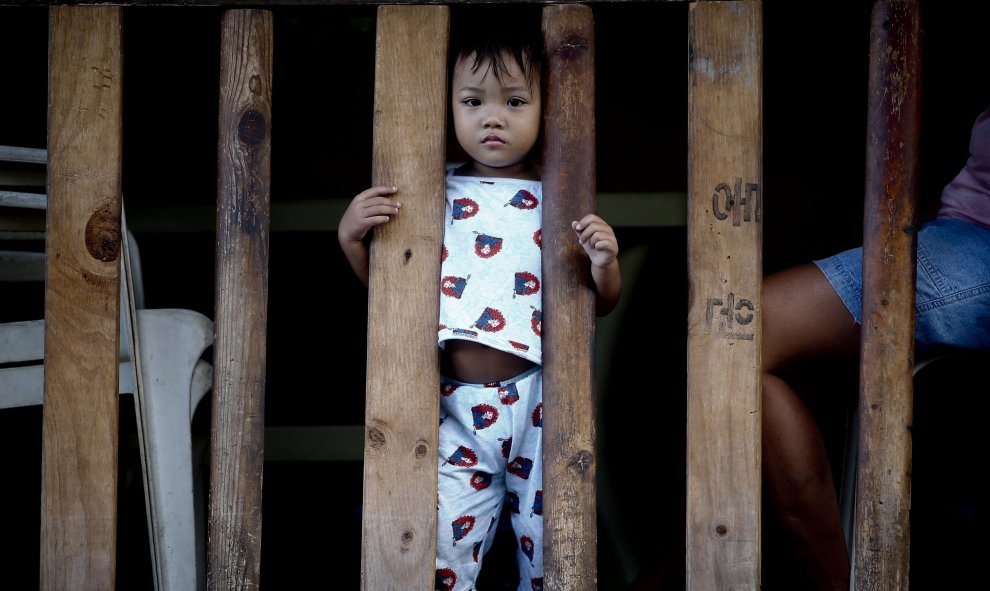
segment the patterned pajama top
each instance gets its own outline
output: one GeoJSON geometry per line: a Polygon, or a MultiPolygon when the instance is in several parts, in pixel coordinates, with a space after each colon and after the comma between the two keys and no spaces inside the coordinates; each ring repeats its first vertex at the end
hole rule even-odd
{"type": "Polygon", "coordinates": [[[454,176],[455,165],[447,167],[445,229],[441,271],[439,345],[450,339],[469,340],[525,358],[538,364],[542,362],[541,347],[542,313],[541,268],[542,182],[516,179],[454,176]]]}

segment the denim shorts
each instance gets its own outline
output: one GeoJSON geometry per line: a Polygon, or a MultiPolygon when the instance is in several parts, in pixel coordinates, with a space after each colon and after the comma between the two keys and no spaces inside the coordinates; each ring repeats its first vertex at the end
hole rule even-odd
{"type": "MultiPolygon", "coordinates": [[[[917,243],[916,316],[916,354],[922,357],[934,348],[990,349],[990,229],[956,219],[938,219],[923,225],[919,233],[917,243]]],[[[862,248],[855,248],[815,262],[822,271],[858,324],[862,321],[862,248]]]]}

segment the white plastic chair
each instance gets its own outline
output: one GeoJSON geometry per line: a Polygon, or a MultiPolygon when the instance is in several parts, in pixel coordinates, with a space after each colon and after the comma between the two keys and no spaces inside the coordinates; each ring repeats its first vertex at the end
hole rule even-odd
{"type": "MultiPolygon", "coordinates": [[[[212,366],[200,358],[213,341],[213,325],[210,319],[195,311],[178,309],[138,310],[141,301],[140,272],[133,239],[124,225],[122,253],[119,393],[134,393],[146,499],[155,587],[157,591],[187,591],[205,588],[205,524],[197,516],[197,505],[194,490],[195,477],[190,423],[200,401],[212,385],[212,366]]],[[[44,320],[0,324],[0,364],[18,364],[0,369],[0,409],[43,404],[44,320]]],[[[35,281],[44,279],[44,257],[42,253],[0,252],[0,280],[35,281]]]]}

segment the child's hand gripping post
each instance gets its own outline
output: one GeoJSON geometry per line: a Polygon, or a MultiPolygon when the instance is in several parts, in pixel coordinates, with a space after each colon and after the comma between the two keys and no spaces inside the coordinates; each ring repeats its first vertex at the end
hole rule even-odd
{"type": "Polygon", "coordinates": [[[591,273],[596,292],[596,315],[601,316],[607,315],[617,303],[621,292],[621,277],[617,257],[619,250],[614,229],[596,214],[588,214],[577,221],[572,221],[571,225],[581,245],[591,262],[591,273]]]}
{"type": "Polygon", "coordinates": [[[364,284],[368,286],[369,262],[369,250],[367,240],[368,231],[374,227],[386,223],[400,211],[401,203],[389,197],[397,192],[397,187],[376,186],[363,191],[352,200],[342,216],[338,226],[338,241],[349,263],[357,276],[364,284]]]}

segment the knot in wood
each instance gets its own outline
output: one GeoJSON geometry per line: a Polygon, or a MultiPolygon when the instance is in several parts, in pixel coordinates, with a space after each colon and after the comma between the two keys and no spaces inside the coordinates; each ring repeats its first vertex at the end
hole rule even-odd
{"type": "Polygon", "coordinates": [[[573,472],[579,475],[585,474],[591,467],[594,461],[594,457],[592,453],[586,450],[582,450],[573,456],[569,465],[569,469],[573,472]]]}
{"type": "Polygon", "coordinates": [[[262,90],[261,80],[259,76],[257,74],[250,76],[249,83],[249,91],[256,95],[260,95],[262,90]]]}
{"type": "Polygon", "coordinates": [[[119,253],[121,238],[120,226],[118,218],[108,207],[102,207],[91,215],[86,224],[84,239],[87,250],[94,259],[104,262],[111,262],[117,260],[119,253]]]}
{"type": "Polygon", "coordinates": [[[252,146],[260,145],[265,139],[267,134],[267,124],[263,115],[254,109],[248,109],[242,116],[238,125],[238,137],[242,143],[252,146]]]}
{"type": "Polygon", "coordinates": [[[724,537],[727,533],[727,528],[724,524],[720,524],[716,526],[715,531],[718,537],[724,537]]]}
{"type": "Polygon", "coordinates": [[[586,37],[578,35],[574,35],[568,37],[560,42],[556,49],[555,54],[562,59],[567,60],[575,60],[583,56],[588,50],[590,45],[586,37]]]}
{"type": "Polygon", "coordinates": [[[370,427],[367,432],[368,445],[373,449],[377,450],[385,448],[386,443],[386,438],[384,433],[379,429],[375,427],[370,427]]]}
{"type": "Polygon", "coordinates": [[[417,459],[421,459],[425,457],[428,453],[429,447],[425,442],[419,441],[414,449],[414,454],[417,459]]]}

